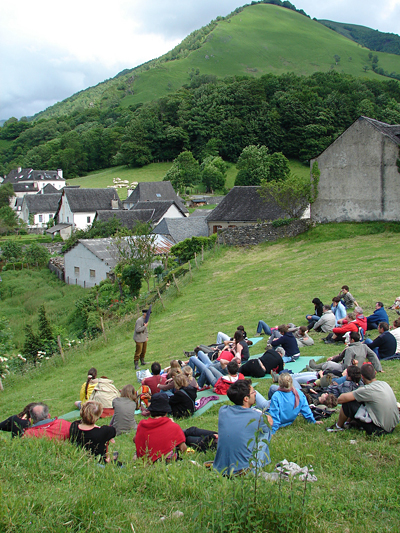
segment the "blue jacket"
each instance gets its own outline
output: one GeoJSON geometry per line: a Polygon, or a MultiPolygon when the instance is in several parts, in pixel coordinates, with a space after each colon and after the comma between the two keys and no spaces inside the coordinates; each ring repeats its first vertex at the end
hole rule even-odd
{"type": "Polygon", "coordinates": [[[314,417],[311,411],[306,398],[302,391],[298,391],[299,397],[299,404],[296,408],[294,407],[295,401],[295,396],[293,392],[283,392],[278,390],[272,395],[271,404],[269,409],[269,413],[273,420],[272,433],[275,433],[280,427],[284,427],[292,424],[296,417],[300,414],[311,423],[315,423],[314,417]]]}
{"type": "Polygon", "coordinates": [[[331,309],[335,316],[336,322],[336,326],[338,326],[338,320],[340,320],[346,317],[346,315],[347,315],[345,306],[340,302],[339,302],[337,306],[331,306],[331,309]]]}
{"type": "Polygon", "coordinates": [[[367,322],[378,324],[381,322],[385,322],[389,324],[389,321],[387,313],[383,307],[382,308],[376,309],[374,313],[367,317],[367,322]]]}

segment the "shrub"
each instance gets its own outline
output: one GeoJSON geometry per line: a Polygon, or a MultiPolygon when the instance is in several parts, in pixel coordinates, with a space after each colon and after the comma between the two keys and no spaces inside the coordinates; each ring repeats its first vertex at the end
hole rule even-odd
{"type": "Polygon", "coordinates": [[[171,252],[178,258],[180,262],[186,262],[193,258],[195,253],[197,254],[201,252],[203,246],[204,250],[211,249],[214,245],[216,241],[217,235],[215,234],[209,237],[193,237],[185,240],[175,245],[171,248],[171,252]]]}

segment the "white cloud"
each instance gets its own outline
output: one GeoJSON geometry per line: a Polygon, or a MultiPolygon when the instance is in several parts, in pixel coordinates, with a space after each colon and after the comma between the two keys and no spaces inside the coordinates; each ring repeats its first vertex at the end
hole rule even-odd
{"type": "MultiPolygon", "coordinates": [[[[192,31],[206,24],[219,15],[224,16],[249,0],[204,0],[197,2],[190,0],[74,0],[35,0],[19,0],[15,2],[0,2],[0,93],[0,119],[15,116],[31,115],[83,89],[96,84],[126,68],[131,68],[165,53],[192,31]]],[[[378,6],[371,0],[332,0],[328,2],[313,0],[293,1],[297,8],[302,8],[312,17],[328,19],[365,25],[384,31],[396,32],[400,15],[400,0],[383,0],[378,6]]]]}

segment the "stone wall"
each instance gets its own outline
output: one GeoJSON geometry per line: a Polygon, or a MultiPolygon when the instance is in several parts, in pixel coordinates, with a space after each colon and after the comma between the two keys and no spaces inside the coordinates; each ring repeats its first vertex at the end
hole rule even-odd
{"type": "Polygon", "coordinates": [[[218,233],[218,243],[231,246],[242,246],[244,247],[259,244],[263,242],[271,242],[286,237],[293,237],[307,231],[311,223],[310,219],[299,219],[291,222],[290,224],[278,227],[274,227],[271,223],[263,223],[219,230],[218,233]]]}

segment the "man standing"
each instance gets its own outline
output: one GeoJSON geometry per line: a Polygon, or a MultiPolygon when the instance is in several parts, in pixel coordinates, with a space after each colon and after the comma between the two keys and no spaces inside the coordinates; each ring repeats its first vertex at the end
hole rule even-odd
{"type": "MultiPolygon", "coordinates": [[[[214,469],[228,476],[238,474],[256,466],[255,461],[260,469],[270,463],[270,456],[267,441],[270,441],[272,433],[264,419],[264,415],[259,411],[250,408],[255,404],[256,392],[251,384],[251,380],[246,379],[237,381],[231,385],[227,392],[228,397],[235,405],[225,405],[220,408],[218,424],[218,444],[217,451],[213,465],[214,469]]],[[[272,426],[272,419],[268,416],[268,420],[272,426]]]]}
{"type": "Polygon", "coordinates": [[[342,405],[337,423],[326,430],[332,432],[343,431],[345,422],[349,420],[366,431],[368,435],[375,434],[379,435],[393,432],[392,431],[399,422],[399,413],[395,396],[389,384],[383,381],[376,380],[376,373],[374,367],[369,364],[364,364],[361,368],[361,374],[365,386],[351,392],[341,394],[338,399],[338,403],[342,405]]]}
{"type": "Polygon", "coordinates": [[[135,370],[139,370],[139,358],[142,365],[146,365],[145,359],[146,349],[147,351],[148,332],[147,328],[148,322],[145,322],[146,316],[148,310],[144,309],[142,312],[142,316],[137,319],[135,326],[134,334],[133,338],[136,344],[136,348],[134,358],[135,370]]]}

